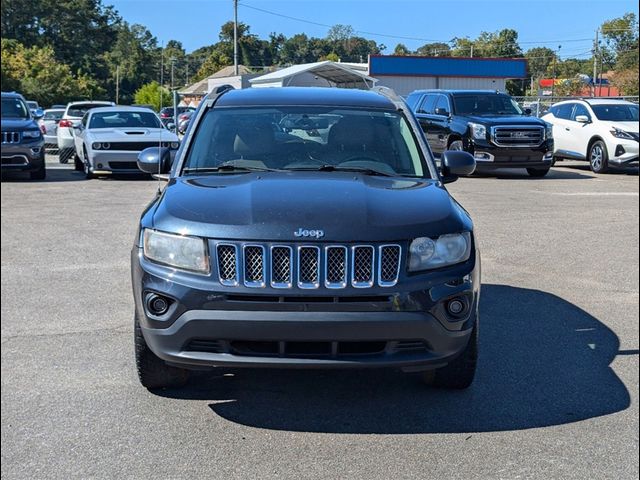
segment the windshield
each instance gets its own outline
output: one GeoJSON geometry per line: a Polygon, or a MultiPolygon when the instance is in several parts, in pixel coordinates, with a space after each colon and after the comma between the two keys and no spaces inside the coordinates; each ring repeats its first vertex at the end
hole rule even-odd
{"type": "Polygon", "coordinates": [[[29,110],[26,105],[24,101],[19,98],[2,98],[1,118],[30,118],[29,110]]]}
{"type": "Polygon", "coordinates": [[[455,113],[459,115],[523,115],[524,113],[518,104],[510,97],[506,95],[490,94],[476,94],[474,95],[455,95],[454,99],[455,113]]]}
{"type": "Polygon", "coordinates": [[[427,176],[429,171],[421,155],[421,151],[409,125],[402,115],[393,111],[375,111],[329,107],[267,107],[261,108],[222,108],[208,111],[199,126],[184,164],[184,172],[211,170],[223,171],[236,169],[253,170],[358,170],[387,175],[416,176],[420,177],[427,176]]]}
{"type": "Polygon", "coordinates": [[[618,104],[602,104],[598,105],[590,105],[595,115],[599,120],[608,121],[621,121],[619,122],[633,121],[637,122],[639,119],[639,109],[638,105],[618,104]]]}
{"type": "Polygon", "coordinates": [[[92,129],[109,128],[162,128],[162,125],[154,113],[150,112],[133,112],[127,111],[115,112],[111,111],[109,112],[97,112],[92,115],[88,128],[92,129]]]}
{"type": "Polygon", "coordinates": [[[46,120],[58,120],[62,118],[64,112],[65,111],[61,110],[53,111],[49,110],[44,112],[44,116],[43,119],[46,120]]]}
{"type": "Polygon", "coordinates": [[[69,107],[67,111],[67,117],[71,117],[82,118],[90,109],[102,107],[109,106],[109,104],[77,104],[69,107]]]}

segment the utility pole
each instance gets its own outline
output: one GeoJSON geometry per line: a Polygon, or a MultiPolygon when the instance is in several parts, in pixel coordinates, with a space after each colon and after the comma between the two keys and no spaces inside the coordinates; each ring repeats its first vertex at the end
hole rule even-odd
{"type": "Polygon", "coordinates": [[[238,0],[233,0],[234,4],[234,75],[239,75],[238,64],[238,25],[237,16],[238,0]]]}
{"type": "Polygon", "coordinates": [[[185,57],[186,63],[186,71],[185,86],[188,86],[189,84],[189,57],[187,56],[185,57]]]}
{"type": "Polygon", "coordinates": [[[175,58],[173,57],[170,58],[171,66],[171,81],[170,90],[173,91],[174,87],[174,68],[175,58]]]}
{"type": "Polygon", "coordinates": [[[474,49],[474,45],[472,43],[470,50],[470,57],[473,58],[474,49]]]}
{"type": "Polygon", "coordinates": [[[596,96],[596,91],[597,69],[597,60],[599,51],[598,48],[598,43],[599,29],[596,29],[595,33],[595,37],[593,53],[593,75],[592,79],[593,87],[593,96],[596,96]]]}
{"type": "Polygon", "coordinates": [[[557,72],[556,71],[557,60],[559,60],[559,55],[561,47],[561,45],[559,45],[555,56],[554,55],[553,70],[553,75],[552,92],[551,97],[554,97],[555,91],[555,85],[557,72]]]}
{"type": "Polygon", "coordinates": [[[118,64],[116,67],[116,91],[115,100],[116,106],[119,102],[119,72],[120,68],[118,64]]]}
{"type": "Polygon", "coordinates": [[[162,43],[161,48],[161,54],[160,75],[160,101],[159,110],[163,108],[163,104],[164,74],[164,48],[162,43]]]}

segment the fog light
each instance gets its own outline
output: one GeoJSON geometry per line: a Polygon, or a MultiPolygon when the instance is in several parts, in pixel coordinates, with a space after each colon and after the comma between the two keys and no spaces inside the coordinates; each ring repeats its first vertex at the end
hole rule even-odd
{"type": "Polygon", "coordinates": [[[474,154],[474,158],[478,161],[492,162],[494,160],[494,156],[491,154],[487,152],[476,151],[474,154]]]}
{"type": "Polygon", "coordinates": [[[456,317],[460,316],[465,313],[466,309],[467,301],[462,298],[454,298],[447,303],[446,307],[448,313],[452,316],[456,317]]]}
{"type": "Polygon", "coordinates": [[[621,145],[616,146],[615,155],[617,157],[621,156],[626,153],[626,152],[623,146],[621,145]]]}
{"type": "Polygon", "coordinates": [[[99,169],[103,168],[103,164],[99,163],[97,165],[98,170],[99,169]]]}
{"type": "Polygon", "coordinates": [[[41,151],[41,147],[33,147],[32,149],[31,147],[32,154],[36,155],[40,153],[41,151]]]}
{"type": "Polygon", "coordinates": [[[155,294],[150,294],[147,298],[146,304],[148,309],[151,314],[158,316],[164,315],[168,310],[170,306],[170,301],[166,298],[162,296],[155,294]]]}

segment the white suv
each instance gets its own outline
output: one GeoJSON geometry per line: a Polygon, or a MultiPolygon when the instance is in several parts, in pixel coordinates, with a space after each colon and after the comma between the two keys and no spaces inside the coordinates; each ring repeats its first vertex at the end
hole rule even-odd
{"type": "Polygon", "coordinates": [[[70,157],[75,154],[75,147],[73,130],[73,126],[79,122],[87,111],[93,108],[109,106],[115,106],[115,102],[103,101],[77,101],[68,104],[62,117],[58,124],[57,133],[57,142],[59,154],[59,159],[61,163],[67,163],[70,157]]]}
{"type": "Polygon", "coordinates": [[[623,100],[607,99],[577,99],[555,103],[541,119],[553,125],[553,134],[555,142],[554,156],[559,159],[588,160],[594,173],[605,173],[612,167],[621,167],[639,163],[639,110],[637,104],[623,100]]]}

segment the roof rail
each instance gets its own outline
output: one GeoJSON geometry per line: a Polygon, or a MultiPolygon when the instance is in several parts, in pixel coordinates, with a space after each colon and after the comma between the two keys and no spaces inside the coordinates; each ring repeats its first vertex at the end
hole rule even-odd
{"type": "Polygon", "coordinates": [[[395,102],[400,102],[404,100],[391,88],[384,86],[374,86],[371,90],[381,95],[382,95],[395,102]]]}
{"type": "Polygon", "coordinates": [[[224,84],[213,88],[212,91],[207,94],[204,100],[207,101],[211,101],[213,104],[219,97],[225,93],[230,90],[236,89],[231,85],[227,84],[224,84]]]}

